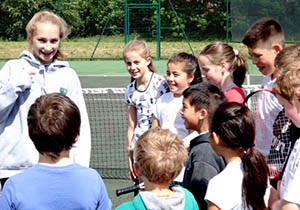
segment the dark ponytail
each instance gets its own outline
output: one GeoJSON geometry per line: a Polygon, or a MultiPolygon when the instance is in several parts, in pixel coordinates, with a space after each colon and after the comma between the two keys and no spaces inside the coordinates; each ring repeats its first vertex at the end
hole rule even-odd
{"type": "Polygon", "coordinates": [[[245,56],[236,50],[234,50],[235,54],[235,58],[232,63],[231,65],[232,73],[233,82],[239,87],[242,87],[242,85],[244,82],[246,75],[247,69],[246,60],[245,56]]]}
{"type": "Polygon", "coordinates": [[[260,209],[262,210],[267,209],[263,199],[267,188],[268,182],[269,170],[267,164],[263,155],[254,148],[255,130],[255,121],[252,113],[247,106],[232,102],[225,102],[219,106],[213,116],[211,123],[211,132],[215,132],[220,137],[227,147],[239,151],[241,155],[244,172],[244,176],[242,186],[242,196],[245,206],[250,206],[254,209],[260,209]]]}
{"type": "Polygon", "coordinates": [[[252,207],[254,209],[263,209],[261,210],[267,209],[264,199],[265,192],[267,188],[268,183],[269,169],[264,156],[258,151],[253,147],[245,150],[245,154],[242,158],[242,162],[244,170],[244,175],[243,182],[242,186],[243,192],[242,191],[243,199],[247,205],[252,207]]]}

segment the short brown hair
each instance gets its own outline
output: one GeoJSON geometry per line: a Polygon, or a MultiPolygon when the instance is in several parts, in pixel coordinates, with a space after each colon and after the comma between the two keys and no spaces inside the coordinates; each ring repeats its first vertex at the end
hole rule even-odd
{"type": "Polygon", "coordinates": [[[272,90],[276,96],[280,96],[285,99],[290,103],[293,104],[293,100],[295,93],[296,88],[300,88],[300,61],[296,61],[292,63],[284,66],[279,76],[276,80],[273,86],[272,90]]]}
{"type": "Polygon", "coordinates": [[[177,135],[168,130],[157,127],[150,129],[140,136],[134,149],[135,157],[138,166],[143,176],[145,176],[149,181],[157,184],[171,182],[178,176],[183,167],[187,157],[187,151],[185,147],[182,139],[177,135]]]}
{"type": "Polygon", "coordinates": [[[284,32],[282,27],[279,22],[275,19],[271,18],[262,18],[255,22],[247,31],[244,35],[242,40],[243,44],[244,44],[249,47],[255,47],[255,46],[259,40],[260,41],[266,42],[270,40],[274,43],[275,42],[279,44],[284,48],[285,43],[284,32]]]}
{"type": "Polygon", "coordinates": [[[80,112],[77,106],[71,99],[66,96],[62,95],[58,93],[51,93],[39,97],[31,106],[28,113],[27,124],[28,122],[29,135],[39,153],[48,155],[50,157],[54,160],[58,158],[60,153],[64,150],[70,150],[76,138],[79,133],[81,121],[80,116],[80,112]]]}
{"type": "Polygon", "coordinates": [[[284,68],[285,66],[290,64],[297,60],[300,61],[300,44],[298,44],[296,45],[290,46],[286,48],[285,48],[278,53],[275,59],[275,66],[279,71],[280,73],[284,68]]]}

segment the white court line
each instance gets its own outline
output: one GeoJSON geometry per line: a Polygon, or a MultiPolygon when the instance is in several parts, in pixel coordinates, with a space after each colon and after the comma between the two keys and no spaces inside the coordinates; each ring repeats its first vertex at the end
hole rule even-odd
{"type": "Polygon", "coordinates": [[[128,75],[129,76],[125,75],[106,75],[92,74],[84,75],[86,74],[81,74],[77,76],[82,77],[131,77],[128,75]]]}
{"type": "Polygon", "coordinates": [[[96,101],[103,101],[101,100],[106,101],[124,101],[124,103],[125,103],[124,99],[92,99],[88,98],[85,100],[96,101]]]}

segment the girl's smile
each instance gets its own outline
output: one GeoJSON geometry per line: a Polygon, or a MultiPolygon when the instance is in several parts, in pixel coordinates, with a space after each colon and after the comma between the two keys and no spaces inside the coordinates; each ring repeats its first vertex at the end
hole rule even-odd
{"type": "Polygon", "coordinates": [[[46,64],[50,64],[53,60],[59,48],[60,38],[60,31],[58,26],[51,23],[37,23],[36,26],[36,30],[33,36],[29,36],[28,38],[31,43],[33,47],[33,53],[42,63],[46,64]]]}

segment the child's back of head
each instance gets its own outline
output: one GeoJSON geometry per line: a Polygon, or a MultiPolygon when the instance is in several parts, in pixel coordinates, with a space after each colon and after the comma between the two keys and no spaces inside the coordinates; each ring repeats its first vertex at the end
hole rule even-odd
{"type": "Polygon", "coordinates": [[[263,43],[268,43],[268,46],[270,49],[273,43],[277,43],[281,45],[283,49],[285,45],[285,43],[284,32],[282,27],[278,21],[272,18],[264,18],[260,19],[254,23],[253,24],[244,35],[242,41],[247,47],[251,47],[251,48],[255,47],[258,42],[260,41],[263,43]]]}
{"type": "Polygon", "coordinates": [[[285,48],[278,53],[275,59],[275,67],[278,68],[279,72],[279,74],[282,72],[280,71],[285,69],[284,67],[290,64],[291,64],[296,61],[300,61],[300,44],[295,44],[297,45],[288,46],[290,47],[285,48]]]}
{"type": "Polygon", "coordinates": [[[294,62],[284,66],[282,70],[281,75],[278,77],[273,86],[273,91],[276,96],[279,96],[286,100],[290,103],[292,104],[296,101],[294,101],[295,95],[298,90],[299,93],[300,83],[300,61],[294,61],[294,62]]]}
{"type": "Polygon", "coordinates": [[[68,97],[58,93],[53,93],[40,96],[30,108],[27,119],[29,131],[29,135],[39,153],[51,157],[51,159],[55,160],[59,158],[61,152],[65,150],[70,150],[76,139],[79,134],[80,126],[81,123],[80,112],[78,108],[74,102],[68,97]]]}
{"type": "Polygon", "coordinates": [[[170,183],[178,176],[180,172],[183,167],[187,157],[187,152],[183,142],[179,137],[168,130],[157,127],[148,130],[142,135],[140,137],[134,149],[135,156],[135,160],[142,175],[150,182],[157,184],[166,183],[170,183]]]}

